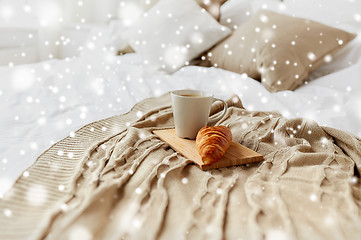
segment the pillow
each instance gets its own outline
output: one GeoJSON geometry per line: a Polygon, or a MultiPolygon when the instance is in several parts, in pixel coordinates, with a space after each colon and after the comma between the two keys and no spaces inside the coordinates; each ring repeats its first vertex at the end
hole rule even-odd
{"type": "MultiPolygon", "coordinates": [[[[219,22],[223,25],[228,27],[232,29],[237,29],[237,27],[245,22],[251,17],[253,10],[253,4],[255,0],[252,1],[248,0],[229,0],[222,5],[221,4],[220,13],[220,18],[219,22]]],[[[281,3],[280,0],[268,0],[276,4],[281,3]]],[[[261,0],[264,1],[266,0],[261,0]]]]}
{"type": "Polygon", "coordinates": [[[231,30],[226,27],[221,25],[193,0],[161,0],[140,20],[123,34],[133,49],[142,56],[144,63],[157,69],[162,69],[169,72],[173,72],[186,64],[191,60],[210,48],[218,42],[230,34],[231,30]]]}
{"type": "MultiPolygon", "coordinates": [[[[220,14],[220,7],[223,3],[227,1],[228,0],[195,0],[198,4],[212,15],[215,19],[219,20],[220,14]]],[[[142,0],[141,3],[142,6],[144,11],[148,11],[152,6],[158,2],[158,0],[142,0]]]]}
{"type": "Polygon", "coordinates": [[[332,57],[332,61],[326,63],[321,66],[316,70],[310,74],[309,79],[311,80],[319,78],[323,76],[331,74],[342,70],[350,67],[360,61],[361,61],[361,37],[359,34],[356,38],[351,41],[343,48],[339,51],[332,57]]]}
{"type": "MultiPolygon", "coordinates": [[[[252,12],[255,13],[261,9],[265,9],[292,16],[309,19],[320,23],[347,31],[357,33],[361,33],[361,1],[329,0],[283,0],[283,2],[276,2],[273,0],[254,0],[252,3],[252,12]],[[343,9],[339,11],[335,11],[335,9],[343,9]]],[[[310,74],[309,80],[318,78],[341,70],[350,66],[358,61],[358,54],[361,43],[359,38],[349,42],[345,48],[343,48],[332,57],[332,61],[327,62],[310,74]]]]}
{"type": "Polygon", "coordinates": [[[347,32],[305,19],[297,18],[265,10],[261,10],[245,23],[238,28],[231,36],[219,44],[210,51],[208,55],[212,64],[221,68],[239,73],[246,73],[251,77],[257,80],[261,80],[262,84],[270,91],[293,90],[303,83],[307,78],[310,72],[316,69],[325,61],[330,61],[331,56],[356,36],[347,32]]]}
{"type": "Polygon", "coordinates": [[[361,1],[359,0],[292,0],[284,0],[282,5],[277,7],[279,8],[275,11],[287,14],[309,19],[315,21],[331,26],[339,28],[343,30],[355,32],[361,32],[361,1]]]}
{"type": "Polygon", "coordinates": [[[108,25],[108,40],[106,44],[109,48],[112,47],[114,48],[116,55],[123,55],[129,53],[134,53],[134,51],[129,45],[125,39],[124,40],[123,34],[126,30],[126,28],[121,20],[111,20],[108,25]]]}

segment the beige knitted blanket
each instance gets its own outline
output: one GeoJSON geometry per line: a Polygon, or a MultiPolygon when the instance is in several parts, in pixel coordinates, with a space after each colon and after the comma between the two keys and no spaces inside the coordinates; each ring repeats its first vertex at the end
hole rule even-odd
{"type": "MultiPolygon", "coordinates": [[[[304,119],[287,120],[277,113],[246,111],[237,97],[232,97],[227,101],[230,107],[226,116],[216,124],[228,125],[232,132],[235,140],[265,156],[263,163],[206,171],[202,171],[153,135],[151,130],[172,127],[173,123],[169,94],[161,97],[148,99],[137,104],[129,113],[92,123],[78,130],[74,136],[66,138],[53,146],[38,158],[0,202],[0,239],[214,239],[361,239],[361,188],[359,178],[361,167],[361,140],[345,132],[326,127],[320,127],[315,122],[304,119]]],[[[221,110],[221,105],[214,104],[212,114],[221,110]]]]}

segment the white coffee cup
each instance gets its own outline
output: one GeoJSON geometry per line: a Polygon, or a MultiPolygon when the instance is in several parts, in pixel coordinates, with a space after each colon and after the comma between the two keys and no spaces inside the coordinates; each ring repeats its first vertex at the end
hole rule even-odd
{"type": "Polygon", "coordinates": [[[220,99],[214,98],[213,94],[202,91],[192,90],[179,90],[171,92],[172,106],[173,113],[176,133],[177,136],[183,138],[195,139],[198,132],[201,128],[207,125],[207,123],[213,123],[217,121],[222,118],[225,114],[227,110],[228,106],[226,102],[220,99]],[[209,118],[210,110],[213,102],[220,101],[224,104],[223,110],[217,117],[209,118]]]}

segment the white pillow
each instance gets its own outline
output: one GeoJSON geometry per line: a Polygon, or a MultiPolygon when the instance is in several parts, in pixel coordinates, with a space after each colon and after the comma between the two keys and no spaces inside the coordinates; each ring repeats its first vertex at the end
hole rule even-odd
{"type": "Polygon", "coordinates": [[[123,21],[119,20],[113,20],[109,22],[108,28],[109,36],[107,44],[109,46],[113,46],[118,52],[118,50],[122,50],[128,46],[128,44],[123,35],[127,28],[124,25],[123,21]]]}
{"type": "MultiPolygon", "coordinates": [[[[246,0],[228,0],[221,6],[220,11],[220,18],[219,22],[223,25],[224,25],[232,29],[237,29],[239,25],[243,24],[245,22],[251,17],[253,12],[252,3],[254,1],[246,0]]],[[[280,3],[280,0],[271,0],[271,2],[280,3]]]]}
{"type": "Polygon", "coordinates": [[[219,22],[223,25],[224,25],[232,29],[235,29],[240,25],[249,19],[251,14],[251,4],[249,0],[229,0],[223,4],[220,9],[220,18],[219,22]]]}
{"type": "Polygon", "coordinates": [[[193,0],[161,0],[156,4],[146,13],[144,17],[137,22],[129,29],[125,33],[125,37],[133,49],[142,56],[144,63],[149,65],[157,69],[162,69],[168,72],[173,72],[185,65],[191,60],[210,48],[217,43],[230,34],[231,30],[226,27],[221,25],[210,15],[193,0]]]}

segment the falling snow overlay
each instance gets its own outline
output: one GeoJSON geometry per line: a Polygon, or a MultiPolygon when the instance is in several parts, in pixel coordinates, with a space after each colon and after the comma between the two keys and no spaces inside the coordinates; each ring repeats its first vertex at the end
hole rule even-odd
{"type": "MultiPolygon", "coordinates": [[[[307,124],[317,123],[321,126],[339,129],[361,138],[361,2],[357,0],[227,0],[198,0],[197,17],[211,20],[197,21],[190,14],[186,21],[179,14],[191,13],[180,5],[176,10],[159,9],[153,13],[162,20],[159,24],[152,21],[147,22],[147,31],[136,28],[134,45],[152,53],[148,57],[127,41],[127,36],[142,19],[150,18],[150,9],[156,9],[158,0],[0,0],[0,111],[0,202],[9,196],[9,191],[19,177],[30,182],[24,191],[22,200],[39,209],[52,199],[52,190],[61,195],[69,194],[70,188],[69,182],[58,182],[51,191],[44,184],[30,184],[34,176],[28,168],[49,148],[63,139],[74,141],[78,138],[77,130],[85,126],[85,130],[92,134],[119,135],[120,128],[113,125],[86,125],[106,118],[127,113],[137,103],[149,97],[158,97],[170,91],[182,89],[198,89],[213,93],[215,97],[225,99],[234,94],[238,96],[231,100],[235,104],[240,100],[247,111],[265,111],[276,112],[289,119],[307,119],[307,124]],[[248,72],[237,73],[221,69],[219,64],[210,65],[208,61],[212,56],[210,49],[221,42],[228,31],[235,31],[260,10],[267,10],[317,22],[359,35],[347,44],[344,39],[335,38],[333,43],[343,48],[338,52],[320,56],[314,50],[304,51],[304,57],[311,61],[307,68],[313,68],[314,61],[319,59],[324,63],[310,74],[304,85],[293,91],[268,92],[262,84],[271,81],[265,77],[256,82],[248,72]],[[218,40],[211,40],[208,34],[216,29],[218,40]],[[173,24],[168,30],[161,24],[165,19],[173,24]],[[154,59],[163,63],[158,70],[153,64],[154,59]],[[150,40],[147,34],[162,34],[150,40]]],[[[157,193],[163,196],[162,190],[173,173],[167,169],[174,165],[175,158],[180,156],[176,155],[152,161],[151,167],[162,165],[151,174],[162,182],[157,193]]],[[[277,34],[281,26],[274,24],[267,31],[260,25],[251,29],[254,34],[262,35],[262,43],[267,45],[275,52],[282,47],[271,40],[277,34]]],[[[131,220],[124,218],[119,219],[129,224],[131,231],[140,231],[148,222],[133,205],[124,211],[131,220]]],[[[269,64],[256,67],[260,74],[266,71],[275,71],[282,66],[292,69],[300,68],[301,63],[287,58],[283,62],[275,57],[269,64]]],[[[60,148],[54,154],[54,158],[70,163],[75,163],[81,154],[75,149],[60,148]]],[[[226,182],[219,186],[213,185],[210,180],[210,188],[221,203],[233,191],[232,182],[226,182]]],[[[305,138],[317,135],[312,129],[304,130],[300,124],[284,129],[292,141],[298,141],[301,131],[305,138]]],[[[81,223],[68,234],[70,239],[94,239],[93,233],[81,223]]],[[[264,239],[290,239],[293,233],[281,228],[271,228],[264,232],[264,239]]],[[[359,189],[360,181],[358,176],[346,176],[332,168],[324,174],[332,174],[346,181],[351,188],[359,189]]],[[[301,196],[304,201],[314,206],[330,199],[311,190],[301,196]]],[[[255,64],[259,59],[257,47],[242,45],[250,36],[245,34],[240,39],[242,51],[255,55],[250,61],[255,64]]],[[[332,229],[339,224],[336,214],[330,210],[319,223],[332,229]]],[[[193,176],[183,175],[175,182],[184,190],[194,187],[193,176]]],[[[265,186],[248,186],[255,200],[271,189],[265,186]]],[[[314,144],[325,150],[333,146],[335,139],[320,137],[314,144]]],[[[222,228],[214,228],[215,224],[203,229],[207,235],[219,240],[222,233],[222,228]]],[[[60,162],[49,161],[42,163],[54,172],[65,171],[66,167],[60,162]]],[[[297,35],[287,35],[287,49],[298,48],[301,36],[297,35]]],[[[274,146],[280,147],[288,144],[283,135],[271,131],[274,146]]],[[[0,207],[0,216],[10,219],[16,217],[17,209],[0,207]]],[[[133,114],[138,119],[148,118],[149,124],[156,124],[159,119],[139,110],[133,114]]],[[[231,57],[244,55],[227,44],[221,44],[224,54],[231,57]]],[[[145,184],[134,188],[133,194],[140,199],[148,194],[145,184]]],[[[316,32],[314,45],[324,46],[326,41],[324,32],[316,32]]],[[[240,129],[246,130],[255,123],[240,116],[238,120],[240,129]]],[[[82,171],[99,168],[97,161],[85,160],[82,171]]],[[[72,212],[74,206],[64,201],[57,205],[59,211],[72,212]]],[[[138,166],[134,165],[124,172],[124,177],[137,177],[138,166]]],[[[209,216],[204,209],[194,207],[198,217],[205,219],[209,216]]],[[[266,15],[260,15],[259,24],[268,24],[272,20],[266,15]]],[[[97,148],[98,152],[108,151],[110,145],[106,141],[97,148]]],[[[241,205],[248,199],[232,199],[228,204],[241,205]]],[[[146,132],[141,132],[135,137],[147,142],[149,138],[146,132]]],[[[267,198],[264,205],[274,207],[275,199],[267,198]]],[[[194,229],[189,225],[185,236],[192,236],[194,229]]],[[[302,79],[302,73],[292,74],[292,79],[302,79]]],[[[131,129],[134,123],[127,119],[125,126],[131,129]]],[[[285,179],[273,179],[276,185],[281,184],[285,179]]],[[[335,190],[325,181],[323,185],[331,191],[335,190]]],[[[276,85],[282,85],[283,81],[277,80],[276,85]]],[[[247,169],[255,166],[249,165],[241,167],[247,169]]],[[[306,23],[305,30],[312,31],[306,23]]],[[[109,215],[109,219],[117,217],[109,215]]]]}
{"type": "MultiPolygon", "coordinates": [[[[1,238],[12,232],[14,237],[44,234],[49,238],[58,239],[78,237],[93,239],[107,239],[113,236],[139,239],[146,236],[152,239],[170,239],[178,235],[190,240],[200,236],[209,239],[231,239],[235,237],[247,239],[255,235],[269,239],[307,239],[312,236],[331,237],[335,234],[349,240],[359,232],[360,212],[358,199],[359,181],[354,166],[359,166],[360,143],[358,138],[343,131],[317,125],[315,121],[300,118],[288,120],[276,112],[247,111],[243,108],[241,100],[235,94],[225,101],[231,109],[219,123],[230,127],[234,140],[263,154],[266,161],[262,163],[202,171],[151,133],[155,129],[172,127],[173,123],[169,93],[158,98],[150,98],[140,102],[127,114],[119,115],[89,124],[53,146],[29,169],[23,175],[8,194],[2,197],[0,205],[3,209],[0,221],[8,221],[7,227],[0,232],[1,238]],[[38,224],[48,216],[53,216],[50,225],[38,224]],[[20,223],[22,231],[15,233],[10,229],[20,223]],[[19,198],[24,200],[21,207],[17,204],[19,198]],[[346,234],[339,225],[349,229],[346,234]],[[118,131],[111,131],[110,125],[118,131]],[[64,222],[72,223],[64,226],[64,222]]],[[[214,105],[211,112],[217,114],[222,110],[214,105]]]]}

